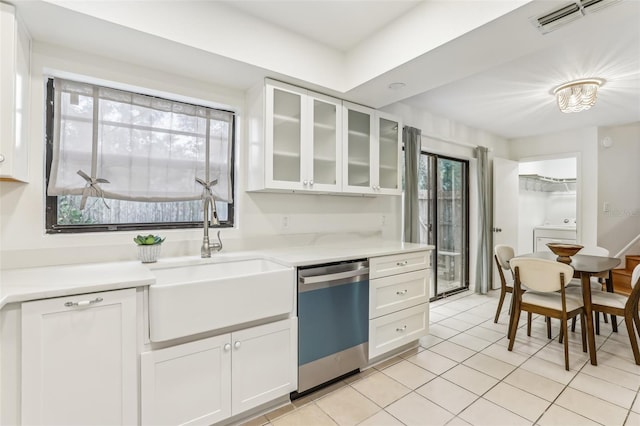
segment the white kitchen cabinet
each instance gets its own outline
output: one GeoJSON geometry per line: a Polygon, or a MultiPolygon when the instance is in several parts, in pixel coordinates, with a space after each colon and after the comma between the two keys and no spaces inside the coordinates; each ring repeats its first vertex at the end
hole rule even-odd
{"type": "Polygon", "coordinates": [[[176,424],[207,425],[217,422],[288,394],[297,388],[297,318],[291,318],[276,322],[159,350],[148,351],[141,355],[141,381],[142,425],[176,424]]]}
{"type": "Polygon", "coordinates": [[[398,195],[402,193],[400,172],[401,161],[401,143],[402,125],[400,120],[389,115],[369,108],[343,101],[343,192],[366,194],[379,194],[398,195]]]}
{"type": "Polygon", "coordinates": [[[229,417],[231,413],[231,400],[229,391],[231,384],[231,334],[214,337],[159,350],[141,353],[141,420],[143,425],[162,425],[195,424],[209,425],[229,417]]]}
{"type": "Polygon", "coordinates": [[[272,190],[316,192],[339,192],[341,187],[341,161],[342,149],[341,140],[342,108],[340,100],[282,83],[268,80],[261,94],[254,102],[255,113],[250,127],[249,182],[249,190],[272,190]],[[261,127],[258,109],[264,104],[264,126],[261,127]]]}
{"type": "Polygon", "coordinates": [[[30,90],[30,37],[16,15],[15,6],[0,1],[0,55],[2,59],[0,63],[0,180],[9,180],[27,182],[28,178],[28,126],[27,113],[30,90]]]}
{"type": "Polygon", "coordinates": [[[137,402],[136,289],[127,289],[26,302],[21,306],[22,349],[22,424],[105,425],[128,425],[137,423],[137,402]]]}
{"type": "Polygon", "coordinates": [[[370,258],[369,323],[369,360],[380,357],[392,350],[416,340],[428,333],[429,303],[428,284],[431,271],[430,266],[430,250],[370,258]]]}

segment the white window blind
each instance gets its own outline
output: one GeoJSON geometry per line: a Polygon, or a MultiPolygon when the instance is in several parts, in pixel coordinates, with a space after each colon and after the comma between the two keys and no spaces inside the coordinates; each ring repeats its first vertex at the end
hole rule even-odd
{"type": "Polygon", "coordinates": [[[54,79],[55,101],[53,155],[47,195],[83,195],[83,204],[87,197],[151,202],[196,200],[203,197],[205,190],[195,179],[198,178],[205,182],[215,182],[210,188],[215,200],[231,203],[233,196],[231,174],[233,113],[89,84],[60,79],[54,79]]]}

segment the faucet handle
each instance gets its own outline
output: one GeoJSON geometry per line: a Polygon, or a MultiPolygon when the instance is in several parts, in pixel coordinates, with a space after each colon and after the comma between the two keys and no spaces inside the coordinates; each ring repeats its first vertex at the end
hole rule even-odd
{"type": "Polygon", "coordinates": [[[220,231],[218,231],[217,234],[218,243],[214,243],[212,244],[212,248],[214,248],[218,251],[221,251],[223,247],[223,246],[220,235],[220,231]]]}

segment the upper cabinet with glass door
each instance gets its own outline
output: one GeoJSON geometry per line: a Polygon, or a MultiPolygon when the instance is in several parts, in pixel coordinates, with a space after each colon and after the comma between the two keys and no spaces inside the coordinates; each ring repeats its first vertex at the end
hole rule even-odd
{"type": "Polygon", "coordinates": [[[400,171],[401,147],[401,134],[402,124],[398,119],[372,109],[349,103],[344,102],[343,135],[343,191],[352,193],[369,194],[381,194],[398,195],[402,193],[400,171]]]}
{"type": "MultiPolygon", "coordinates": [[[[268,80],[264,88],[264,134],[260,134],[260,119],[252,119],[250,126],[249,165],[249,190],[266,190],[338,192],[341,187],[341,134],[340,130],[342,109],[340,100],[332,98],[282,83],[268,80]]],[[[259,98],[254,104],[261,103],[259,98]]]]}

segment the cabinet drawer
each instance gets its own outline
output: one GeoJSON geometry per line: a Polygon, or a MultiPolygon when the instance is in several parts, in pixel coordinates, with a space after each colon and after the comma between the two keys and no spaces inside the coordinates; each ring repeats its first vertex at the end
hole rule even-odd
{"type": "Polygon", "coordinates": [[[372,359],[398,347],[420,338],[428,333],[428,302],[420,305],[374,319],[370,320],[369,325],[369,359],[372,359]]]}
{"type": "Polygon", "coordinates": [[[421,251],[417,252],[412,252],[395,255],[370,258],[370,277],[371,279],[394,275],[401,273],[414,271],[431,267],[430,266],[431,251],[421,251]]]}
{"type": "Polygon", "coordinates": [[[428,280],[431,269],[425,269],[418,271],[370,280],[369,305],[369,319],[374,318],[423,303],[428,302],[428,280]]]}

